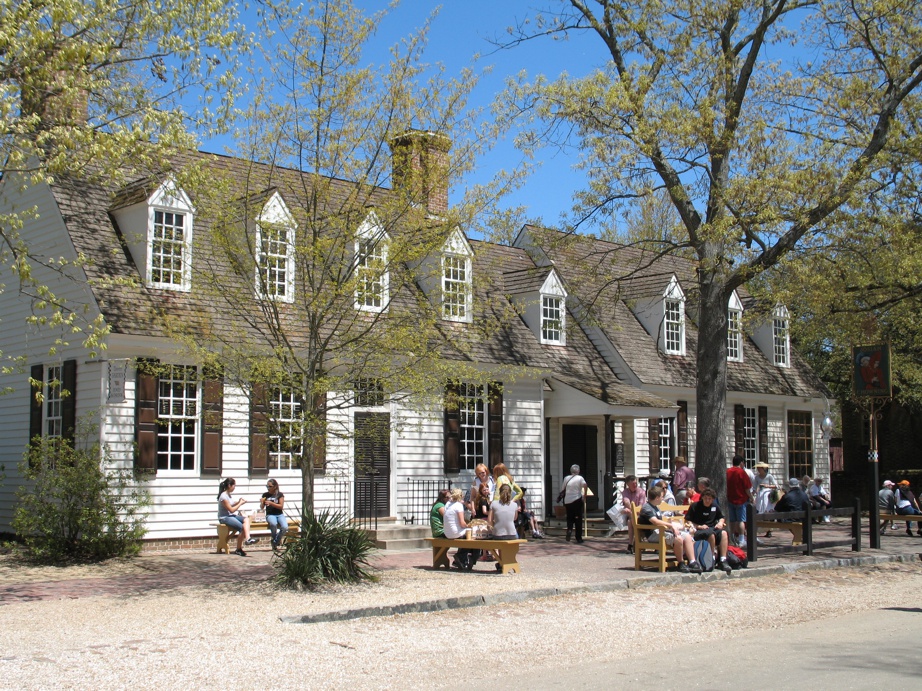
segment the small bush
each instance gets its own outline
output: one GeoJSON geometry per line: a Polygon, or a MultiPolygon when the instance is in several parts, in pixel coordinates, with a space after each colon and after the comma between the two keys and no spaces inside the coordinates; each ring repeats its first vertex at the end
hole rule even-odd
{"type": "Polygon", "coordinates": [[[365,531],[353,525],[349,517],[344,514],[326,511],[302,521],[301,532],[297,539],[289,540],[275,562],[278,569],[275,581],[287,587],[313,589],[325,583],[356,583],[367,580],[374,581],[375,577],[370,571],[368,560],[375,544],[365,531]]]}
{"type": "Polygon", "coordinates": [[[138,554],[144,534],[145,509],[150,503],[149,493],[134,477],[133,470],[109,469],[111,459],[107,450],[97,444],[85,449],[73,449],[59,439],[37,437],[20,468],[26,481],[17,491],[18,502],[14,513],[13,527],[25,542],[30,559],[44,563],[83,561],[100,561],[108,558],[138,554]]]}

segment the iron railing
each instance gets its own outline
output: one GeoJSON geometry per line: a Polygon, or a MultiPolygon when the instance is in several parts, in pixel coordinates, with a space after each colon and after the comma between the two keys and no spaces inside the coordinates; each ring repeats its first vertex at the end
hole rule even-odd
{"type": "MultiPolygon", "coordinates": [[[[446,477],[439,479],[419,479],[407,477],[403,485],[402,500],[404,523],[412,524],[428,525],[431,508],[437,498],[439,491],[443,489],[452,490],[452,481],[446,477]]],[[[398,493],[400,493],[400,485],[398,485],[398,493]]]]}

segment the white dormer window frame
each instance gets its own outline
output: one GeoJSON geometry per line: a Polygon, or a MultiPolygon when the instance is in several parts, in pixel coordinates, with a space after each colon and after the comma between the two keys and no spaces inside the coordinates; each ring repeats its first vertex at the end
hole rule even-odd
{"type": "Polygon", "coordinates": [[[379,313],[386,311],[389,303],[389,278],[388,263],[389,237],[373,210],[364,220],[356,232],[355,247],[355,274],[356,284],[354,300],[355,309],[365,311],[379,313]]]}
{"type": "Polygon", "coordinates": [[[460,230],[456,229],[443,247],[441,258],[441,292],[442,318],[447,321],[472,323],[472,250],[460,230]]]}
{"type": "Polygon", "coordinates": [[[270,299],[290,303],[294,301],[295,245],[296,222],[280,194],[275,193],[267,202],[256,218],[255,279],[256,293],[259,298],[270,299]]]}
{"type": "Polygon", "coordinates": [[[743,309],[742,304],[735,290],[733,291],[730,298],[728,306],[727,347],[727,360],[734,362],[743,362],[743,346],[742,315],[743,309]]]}
{"type": "Polygon", "coordinates": [[[148,256],[146,282],[153,288],[190,292],[191,286],[192,242],[194,223],[194,210],[188,195],[169,178],[154,193],[148,200],[148,237],[147,242],[148,256]]]}
{"type": "Polygon", "coordinates": [[[772,328],[773,362],[775,366],[787,368],[791,365],[790,332],[790,316],[787,308],[783,305],[778,305],[773,309],[772,328]]]}
{"type": "Polygon", "coordinates": [[[685,295],[674,275],[663,295],[663,344],[664,352],[669,355],[685,355],[685,295]]]}
{"type": "Polygon", "coordinates": [[[540,290],[540,343],[550,345],[566,345],[566,293],[555,271],[551,271],[540,290]]]}

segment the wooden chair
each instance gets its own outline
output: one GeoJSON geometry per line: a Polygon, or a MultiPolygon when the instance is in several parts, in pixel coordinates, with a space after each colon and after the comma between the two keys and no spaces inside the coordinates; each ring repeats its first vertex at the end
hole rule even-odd
{"type": "Polygon", "coordinates": [[[634,533],[635,570],[641,570],[643,566],[657,564],[659,572],[665,572],[668,565],[675,564],[676,561],[670,547],[666,542],[664,529],[659,531],[657,542],[649,542],[643,541],[647,534],[657,529],[654,525],[638,524],[639,507],[631,501],[631,517],[634,533]],[[656,559],[643,559],[644,552],[655,552],[656,559]]]}

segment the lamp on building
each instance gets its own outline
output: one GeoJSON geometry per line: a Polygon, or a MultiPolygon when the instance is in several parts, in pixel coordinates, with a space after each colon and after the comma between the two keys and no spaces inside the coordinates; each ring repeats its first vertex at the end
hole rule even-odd
{"type": "Polygon", "coordinates": [[[824,440],[828,440],[831,438],[834,425],[832,418],[832,414],[829,409],[828,399],[823,398],[826,400],[826,409],[823,415],[820,425],[824,440]]]}

